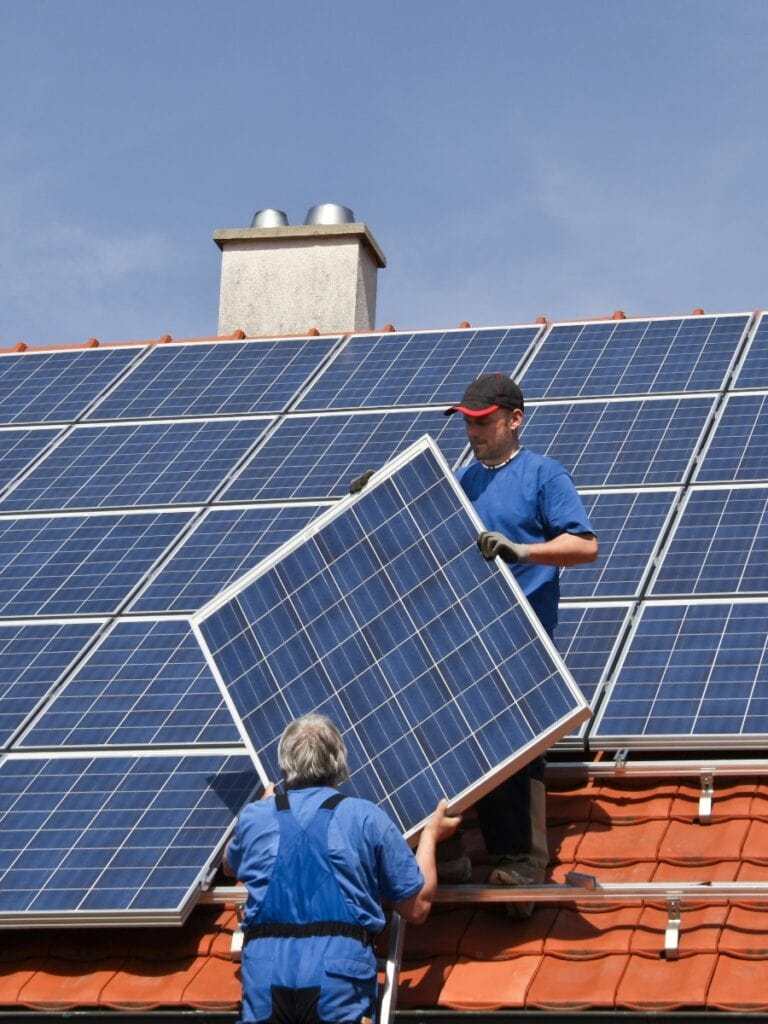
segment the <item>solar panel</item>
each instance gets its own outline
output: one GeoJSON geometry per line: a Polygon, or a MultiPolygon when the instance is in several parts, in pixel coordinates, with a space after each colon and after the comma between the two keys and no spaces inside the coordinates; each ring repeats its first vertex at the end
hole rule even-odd
{"type": "Polygon", "coordinates": [[[115,612],[192,517],[185,513],[148,511],[92,515],[38,516],[0,518],[0,615],[18,618],[23,616],[104,615],[115,612]]]}
{"type": "Polygon", "coordinates": [[[736,375],[733,386],[738,389],[753,388],[768,389],[768,320],[763,312],[759,318],[746,352],[745,358],[736,375]]]}
{"type": "Polygon", "coordinates": [[[649,593],[655,596],[671,596],[740,595],[768,593],[768,487],[754,487],[712,488],[708,487],[689,491],[668,545],[663,552],[657,573],[652,581],[649,593]]]}
{"type": "Polygon", "coordinates": [[[607,603],[596,605],[574,604],[563,604],[559,610],[556,643],[570,672],[589,705],[594,709],[620,637],[627,624],[632,606],[628,603],[607,603]]]}
{"type": "Polygon", "coordinates": [[[726,741],[729,746],[764,746],[768,735],[768,660],[766,656],[767,602],[648,603],[642,608],[616,676],[591,730],[590,742],[639,746],[720,749],[726,741]]]}
{"type": "Polygon", "coordinates": [[[613,491],[581,494],[593,529],[600,540],[600,554],[597,561],[561,571],[561,599],[626,598],[638,595],[650,569],[650,559],[657,546],[679,492],[675,490],[649,490],[645,491],[613,491]]]}
{"type": "Polygon", "coordinates": [[[83,414],[93,401],[103,393],[142,351],[134,348],[64,350],[56,352],[27,351],[19,355],[0,355],[0,423],[30,424],[52,422],[72,422],[83,414]]]}
{"type": "Polygon", "coordinates": [[[338,504],[193,619],[226,698],[241,723],[243,735],[268,777],[277,778],[276,742],[284,726],[295,716],[314,709],[328,714],[344,734],[349,749],[353,792],[382,804],[406,834],[418,829],[443,795],[459,810],[588,716],[581,695],[506,566],[486,562],[478,552],[476,539],[480,524],[434,443],[426,437],[391,462],[361,494],[338,504]]]}
{"type": "Polygon", "coordinates": [[[206,416],[219,414],[246,415],[257,411],[263,414],[279,412],[291,401],[332,350],[339,339],[330,337],[235,341],[220,340],[210,343],[166,344],[154,347],[147,356],[89,415],[89,419],[112,420],[158,417],[206,416]]]}
{"type": "Polygon", "coordinates": [[[45,448],[60,432],[58,428],[51,429],[38,427],[29,429],[15,428],[0,429],[0,491],[9,484],[38,457],[45,448]]]}
{"type": "Polygon", "coordinates": [[[324,507],[314,505],[266,506],[209,509],[175,552],[133,600],[127,610],[133,613],[195,612],[229,585],[305,527],[324,507]]]}
{"type": "Polygon", "coordinates": [[[267,418],[143,423],[95,427],[75,427],[0,503],[1,511],[53,511],[57,510],[123,508],[202,503],[212,496],[260,437],[271,420],[267,418]]]}
{"type": "Polygon", "coordinates": [[[681,484],[687,475],[704,429],[714,409],[714,396],[568,403],[527,406],[521,439],[526,446],[555,458],[568,468],[580,487],[666,485],[681,484]]]}
{"type": "Polygon", "coordinates": [[[748,313],[724,316],[695,316],[682,318],[617,320],[553,325],[521,378],[521,384],[527,399],[627,396],[632,395],[718,391],[722,387],[738,351],[750,319],[748,313]]]}
{"type": "Polygon", "coordinates": [[[0,747],[6,748],[27,719],[51,692],[80,654],[88,645],[103,624],[100,620],[70,622],[0,623],[0,747]]]}
{"type": "Polygon", "coordinates": [[[119,746],[125,747],[239,744],[239,734],[187,620],[122,620],[103,639],[17,743],[18,749],[83,747],[97,749],[119,746]]]}
{"type": "Polygon", "coordinates": [[[369,469],[377,469],[426,432],[436,440],[449,462],[455,463],[467,446],[466,431],[460,417],[443,415],[443,410],[342,414],[285,417],[218,500],[245,501],[323,500],[347,495],[350,480],[369,469]]]}
{"type": "Polygon", "coordinates": [[[763,425],[766,421],[768,394],[731,394],[727,396],[722,413],[693,479],[702,483],[728,483],[764,481],[768,480],[768,438],[763,425]]]}
{"type": "Polygon", "coordinates": [[[350,337],[295,407],[304,410],[327,410],[440,404],[446,406],[457,400],[471,381],[486,371],[497,370],[513,375],[533,342],[542,331],[542,326],[507,327],[357,335],[350,337]]]}
{"type": "Polygon", "coordinates": [[[0,927],[25,927],[96,923],[179,924],[188,913],[219,854],[237,813],[259,784],[247,755],[207,752],[202,754],[55,756],[7,755],[0,764],[0,927]]]}

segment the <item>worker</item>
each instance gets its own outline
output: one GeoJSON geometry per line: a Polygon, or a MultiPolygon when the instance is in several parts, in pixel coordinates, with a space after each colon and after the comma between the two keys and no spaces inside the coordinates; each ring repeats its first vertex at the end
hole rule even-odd
{"type": "Polygon", "coordinates": [[[279,785],[268,787],[263,798],[245,807],[224,856],[224,870],[244,883],[248,892],[243,921],[244,943],[242,958],[242,1022],[278,1024],[365,1024],[376,1018],[377,966],[372,944],[386,922],[381,902],[389,903],[407,922],[420,923],[427,918],[437,885],[436,845],[454,833],[461,819],[447,814],[446,801],[442,799],[422,829],[415,855],[391,819],[372,802],[341,794],[337,788],[349,777],[346,746],[337,728],[325,715],[309,714],[293,720],[281,734],[277,757],[282,776],[279,785]]]}

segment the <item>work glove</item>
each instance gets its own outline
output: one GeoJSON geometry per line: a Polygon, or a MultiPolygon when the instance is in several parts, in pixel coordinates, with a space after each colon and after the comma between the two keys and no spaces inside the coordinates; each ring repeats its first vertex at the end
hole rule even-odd
{"type": "Polygon", "coordinates": [[[352,480],[349,485],[349,494],[356,494],[364,489],[374,472],[374,470],[368,470],[352,480]]]}
{"type": "Polygon", "coordinates": [[[490,560],[498,556],[506,563],[524,563],[529,561],[530,555],[530,545],[514,543],[499,532],[481,532],[477,540],[478,546],[484,558],[490,560]]]}

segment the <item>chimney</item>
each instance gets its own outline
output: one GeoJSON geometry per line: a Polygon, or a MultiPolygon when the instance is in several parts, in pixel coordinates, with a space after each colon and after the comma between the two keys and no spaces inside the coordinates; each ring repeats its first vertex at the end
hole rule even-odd
{"type": "Polygon", "coordinates": [[[269,336],[304,333],[315,327],[321,334],[373,330],[375,326],[377,270],[386,265],[385,257],[365,224],[355,221],[352,211],[336,204],[322,204],[309,208],[304,225],[290,226],[284,211],[263,208],[255,214],[250,228],[215,230],[213,237],[222,252],[218,333],[226,336],[241,328],[247,336],[269,336]]]}

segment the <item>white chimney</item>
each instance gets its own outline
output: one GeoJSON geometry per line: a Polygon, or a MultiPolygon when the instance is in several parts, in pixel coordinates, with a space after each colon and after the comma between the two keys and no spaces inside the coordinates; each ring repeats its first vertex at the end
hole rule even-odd
{"type": "Polygon", "coordinates": [[[291,227],[284,212],[274,209],[260,210],[255,214],[250,228],[216,230],[213,236],[222,253],[218,333],[226,336],[240,329],[248,336],[266,336],[302,334],[315,327],[321,334],[373,330],[375,326],[377,271],[386,265],[385,257],[365,224],[355,221],[351,210],[333,203],[310,207],[304,225],[291,227]]]}

